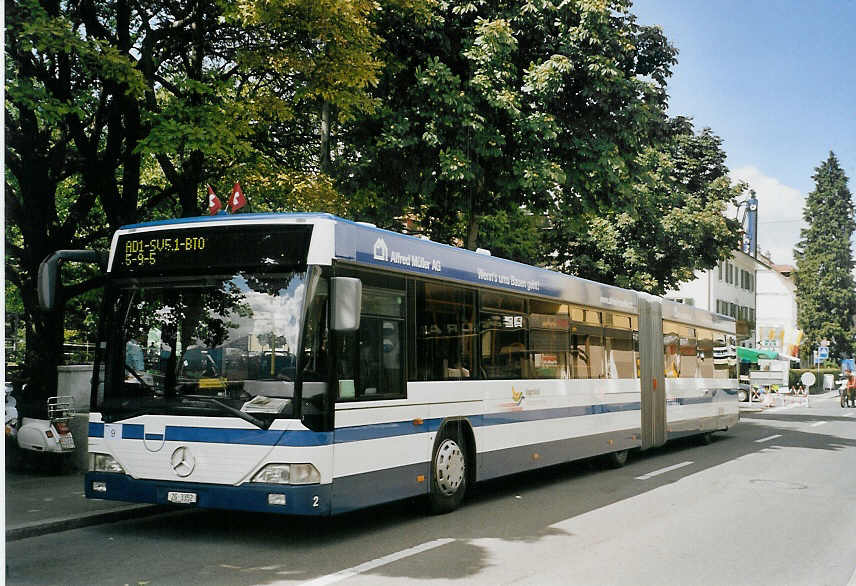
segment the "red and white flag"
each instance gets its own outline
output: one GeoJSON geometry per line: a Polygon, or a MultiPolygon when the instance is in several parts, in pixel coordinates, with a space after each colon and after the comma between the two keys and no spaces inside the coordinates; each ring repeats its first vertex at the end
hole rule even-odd
{"type": "Polygon", "coordinates": [[[230,211],[233,213],[239,209],[245,206],[248,202],[240,186],[239,182],[236,181],[233,187],[232,193],[229,200],[230,211]]]}
{"type": "Polygon", "coordinates": [[[215,194],[213,190],[210,185],[207,185],[208,197],[208,211],[209,215],[213,215],[219,212],[223,207],[219,199],[215,194]]]}

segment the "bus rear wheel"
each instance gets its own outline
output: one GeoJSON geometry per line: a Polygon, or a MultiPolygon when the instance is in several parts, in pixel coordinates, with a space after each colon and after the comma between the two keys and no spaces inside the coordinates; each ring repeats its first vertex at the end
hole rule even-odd
{"type": "Polygon", "coordinates": [[[431,467],[431,485],[429,495],[429,504],[431,512],[435,514],[443,514],[458,508],[464,497],[467,487],[468,466],[465,440],[459,435],[453,431],[445,429],[438,439],[432,458],[431,467]]]}
{"type": "Polygon", "coordinates": [[[605,460],[608,466],[615,469],[623,467],[627,463],[629,455],[629,450],[625,450],[627,449],[609,453],[605,456],[605,460]]]}
{"type": "Polygon", "coordinates": [[[701,445],[710,445],[714,440],[713,432],[706,432],[698,436],[698,440],[701,445]]]}

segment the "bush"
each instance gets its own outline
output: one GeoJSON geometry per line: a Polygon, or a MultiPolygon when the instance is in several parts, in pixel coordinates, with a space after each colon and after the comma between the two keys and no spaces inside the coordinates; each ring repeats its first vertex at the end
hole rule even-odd
{"type": "Polygon", "coordinates": [[[840,368],[821,368],[820,370],[816,369],[791,369],[789,372],[789,386],[794,389],[800,382],[801,375],[806,372],[810,372],[815,375],[816,379],[815,384],[809,387],[809,394],[818,394],[824,392],[822,388],[823,378],[824,374],[834,374],[836,381],[841,373],[840,368]]]}

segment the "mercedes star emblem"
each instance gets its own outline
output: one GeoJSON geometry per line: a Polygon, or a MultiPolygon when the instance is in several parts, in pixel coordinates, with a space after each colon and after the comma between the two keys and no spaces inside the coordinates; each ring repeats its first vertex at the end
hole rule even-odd
{"type": "Polygon", "coordinates": [[[175,474],[180,477],[187,477],[193,472],[196,462],[195,458],[187,447],[181,446],[172,453],[170,460],[171,467],[175,474]]]}

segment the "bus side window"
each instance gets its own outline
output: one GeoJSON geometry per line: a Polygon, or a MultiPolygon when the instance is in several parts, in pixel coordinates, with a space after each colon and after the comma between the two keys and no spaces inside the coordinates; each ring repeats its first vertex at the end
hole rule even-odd
{"type": "Polygon", "coordinates": [[[430,283],[417,282],[415,286],[416,296],[416,371],[413,380],[425,381],[470,379],[475,377],[475,334],[473,327],[475,308],[474,292],[459,287],[430,283]]]}
{"type": "Polygon", "coordinates": [[[680,345],[681,364],[680,375],[681,378],[697,378],[701,376],[699,367],[698,352],[696,336],[696,330],[692,327],[682,326],[681,330],[680,345]]]}
{"type": "Polygon", "coordinates": [[[483,292],[480,296],[480,327],[483,376],[488,379],[522,379],[530,377],[528,339],[529,317],[525,313],[525,301],[521,298],[504,294],[483,292]]]}
{"type": "Polygon", "coordinates": [[[406,297],[402,279],[367,273],[355,274],[363,281],[362,307],[359,330],[355,332],[337,334],[337,359],[335,367],[338,381],[338,400],[345,401],[359,399],[385,399],[405,396],[405,315],[406,297]]]}
{"type": "Polygon", "coordinates": [[[597,378],[604,378],[604,366],[603,330],[601,324],[601,312],[572,307],[570,328],[571,340],[571,350],[573,369],[573,377],[578,379],[597,378]]]}
{"type": "Polygon", "coordinates": [[[604,312],[604,348],[606,360],[606,378],[635,378],[636,374],[633,329],[633,321],[632,316],[613,312],[604,312]]]}

